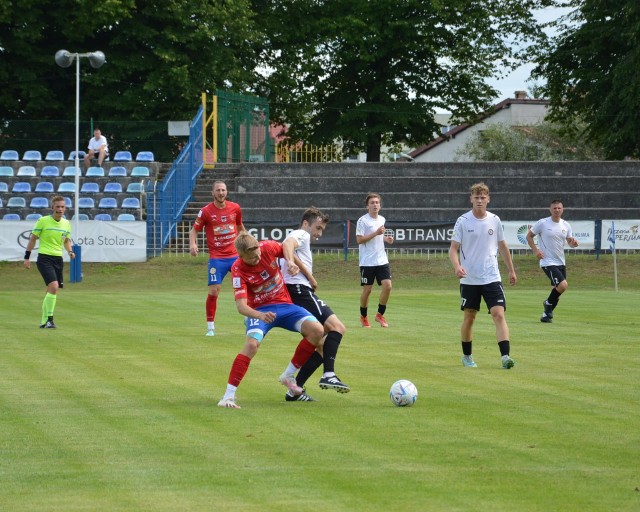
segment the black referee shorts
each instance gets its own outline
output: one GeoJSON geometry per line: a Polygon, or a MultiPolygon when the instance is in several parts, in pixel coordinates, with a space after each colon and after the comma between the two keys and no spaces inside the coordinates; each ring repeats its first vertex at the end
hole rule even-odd
{"type": "Polygon", "coordinates": [[[37,263],[37,267],[47,286],[52,282],[57,281],[59,285],[59,288],[63,288],[63,258],[60,256],[55,256],[43,254],[38,254],[37,263]]]}

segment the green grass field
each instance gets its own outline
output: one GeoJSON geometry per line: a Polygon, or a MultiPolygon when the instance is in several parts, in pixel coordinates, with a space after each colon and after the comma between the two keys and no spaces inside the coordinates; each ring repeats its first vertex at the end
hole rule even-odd
{"type": "Polygon", "coordinates": [[[479,315],[473,343],[477,370],[461,366],[457,283],[446,258],[393,258],[394,288],[387,313],[390,329],[359,327],[357,258],[317,257],[318,292],[348,326],[335,369],[352,390],[346,396],[317,388],[317,373],[307,387],[317,403],[287,403],[278,380],[300,336],[277,329],[268,336],[237,393],[241,411],[215,407],[225,388],[231,362],[243,344],[245,330],[233,304],[229,281],[219,302],[215,339],[205,337],[204,309],[206,262],[205,258],[167,257],[130,265],[84,263],[84,282],[66,285],[60,293],[56,310],[57,330],[38,330],[44,286],[35,266],[27,273],[19,263],[0,263],[0,511],[315,511],[635,511],[640,509],[640,372],[638,362],[640,257],[618,256],[620,291],[614,293],[611,256],[573,256],[569,256],[569,291],[563,296],[552,324],[540,324],[541,303],[548,291],[546,279],[531,256],[515,258],[520,282],[506,291],[515,369],[502,371],[490,315],[479,315]],[[420,393],[412,408],[395,408],[387,398],[390,384],[401,377],[414,381],[420,393]]]}

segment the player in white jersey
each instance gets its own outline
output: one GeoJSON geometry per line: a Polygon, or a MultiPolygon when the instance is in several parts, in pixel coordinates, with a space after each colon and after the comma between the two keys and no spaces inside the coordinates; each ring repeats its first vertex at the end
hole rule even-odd
{"type": "Polygon", "coordinates": [[[511,285],[515,285],[517,279],[510,253],[504,235],[502,224],[498,216],[487,211],[487,206],[490,200],[488,185],[482,183],[478,183],[471,186],[471,197],[472,209],[458,218],[455,225],[448,256],[454,268],[455,275],[460,278],[461,308],[464,314],[461,330],[462,362],[465,367],[476,367],[472,353],[473,327],[477,313],[480,309],[481,299],[485,301],[495,325],[497,342],[501,355],[501,362],[504,369],[511,369],[516,362],[510,357],[509,329],[505,319],[506,301],[498,266],[497,254],[500,254],[509,271],[509,280],[511,285]]]}
{"type": "Polygon", "coordinates": [[[365,203],[368,213],[358,219],[356,229],[356,239],[359,246],[359,262],[362,291],[360,301],[360,322],[363,327],[371,327],[367,317],[368,311],[368,304],[374,281],[382,287],[378,303],[378,310],[374,320],[384,327],[389,327],[385,317],[386,307],[392,288],[392,276],[384,243],[393,244],[394,238],[391,232],[385,232],[385,218],[379,214],[381,207],[381,196],[376,193],[369,193],[366,197],[365,203]]]}
{"type": "MultiPolygon", "coordinates": [[[[321,237],[329,220],[328,216],[315,207],[310,207],[304,212],[299,229],[295,230],[289,234],[283,243],[283,253],[298,259],[294,261],[300,271],[295,275],[291,275],[288,271],[288,263],[286,259],[281,259],[281,267],[285,282],[293,303],[304,308],[312,314],[323,324],[326,336],[321,344],[299,371],[296,377],[297,385],[303,389],[306,382],[317,369],[324,364],[324,372],[318,386],[323,389],[334,389],[340,393],[346,393],[350,391],[349,386],[343,383],[335,373],[335,361],[339,345],[346,330],[344,325],[327,304],[314,293],[318,286],[313,274],[313,258],[310,245],[311,238],[317,239],[321,237]]],[[[305,392],[299,395],[294,395],[289,392],[285,395],[285,401],[315,401],[305,392]]]]}
{"type": "Polygon", "coordinates": [[[552,288],[548,297],[543,303],[544,312],[539,320],[544,323],[552,323],[553,311],[556,307],[560,297],[568,289],[568,283],[566,279],[566,269],[564,248],[565,242],[572,248],[578,247],[579,243],[572,235],[571,225],[562,218],[563,210],[563,203],[555,198],[550,205],[551,216],[539,220],[528,230],[527,241],[535,256],[540,262],[540,266],[550,280],[552,288]],[[534,239],[537,235],[537,247],[534,239]]]}

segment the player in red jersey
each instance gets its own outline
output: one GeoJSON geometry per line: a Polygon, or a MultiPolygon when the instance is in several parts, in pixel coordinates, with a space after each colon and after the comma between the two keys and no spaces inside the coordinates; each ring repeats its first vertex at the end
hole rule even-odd
{"type": "Polygon", "coordinates": [[[207,336],[215,336],[215,318],[217,306],[217,301],[223,279],[237,258],[237,253],[234,243],[238,233],[245,230],[242,220],[242,211],[238,204],[227,200],[227,187],[224,181],[215,181],[212,188],[213,201],[201,209],[189,233],[190,253],[193,257],[198,255],[197,233],[204,229],[209,250],[208,279],[209,290],[206,301],[207,336]]]}
{"type": "MultiPolygon", "coordinates": [[[[233,265],[231,271],[236,304],[239,313],[246,317],[246,337],[244,347],[236,357],[232,365],[225,394],[219,402],[217,406],[228,408],[240,408],[236,402],[236,390],[246,373],[250,363],[270,329],[277,327],[302,334],[305,338],[298,345],[291,361],[279,379],[295,396],[301,394],[304,390],[297,385],[294,374],[311,356],[324,336],[324,330],[322,324],[304,308],[293,304],[280,269],[278,259],[285,258],[289,261],[293,261],[293,252],[292,248],[284,249],[280,243],[268,240],[259,242],[247,232],[240,232],[235,243],[239,258],[233,265]]],[[[289,266],[289,272],[294,275],[300,269],[294,264],[289,266]]]]}

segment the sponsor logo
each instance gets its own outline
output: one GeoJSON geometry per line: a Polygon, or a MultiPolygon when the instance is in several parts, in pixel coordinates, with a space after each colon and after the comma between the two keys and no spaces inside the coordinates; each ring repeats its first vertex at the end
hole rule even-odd
{"type": "Polygon", "coordinates": [[[524,245],[528,245],[527,244],[526,236],[531,226],[530,224],[526,224],[521,226],[517,229],[517,238],[520,243],[524,245]]]}

